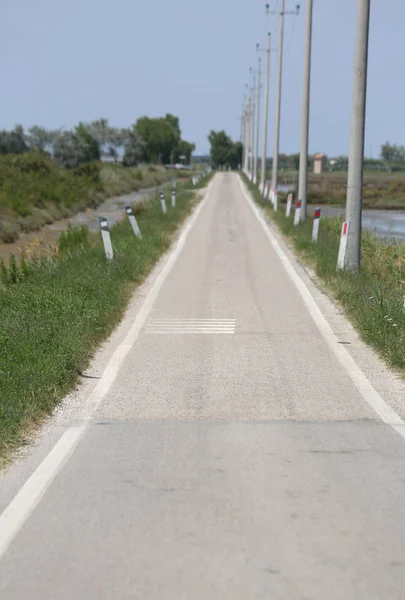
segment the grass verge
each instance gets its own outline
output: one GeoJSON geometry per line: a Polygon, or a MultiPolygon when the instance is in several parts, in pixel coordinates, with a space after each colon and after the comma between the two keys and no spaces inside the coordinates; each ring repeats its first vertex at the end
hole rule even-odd
{"type": "Polygon", "coordinates": [[[162,254],[169,248],[178,227],[191,211],[196,201],[196,194],[185,186],[178,186],[176,208],[172,209],[167,196],[168,214],[163,215],[158,197],[144,205],[133,207],[143,236],[141,240],[135,237],[127,219],[112,228],[111,235],[114,251],[114,260],[107,264],[100,235],[88,235],[87,229],[73,230],[64,234],[59,242],[44,255],[22,258],[18,265],[13,258],[7,267],[3,264],[0,270],[0,330],[0,462],[27,440],[33,429],[77,383],[81,374],[87,367],[98,345],[109,335],[120,320],[135,287],[146,277],[162,254]]]}
{"type": "Polygon", "coordinates": [[[404,243],[385,244],[367,232],[363,230],[362,249],[362,267],[359,275],[347,272],[337,271],[336,267],[340,236],[341,221],[337,219],[321,219],[318,244],[312,243],[312,218],[294,227],[293,216],[285,218],[285,205],[280,202],[278,212],[274,211],[269,201],[264,201],[259,191],[244,175],[244,181],[257,203],[261,205],[280,230],[293,246],[303,263],[311,267],[315,272],[321,285],[343,308],[350,321],[359,332],[363,340],[375,349],[392,368],[405,372],[405,310],[404,305],[405,283],[405,247],[404,243]]]}

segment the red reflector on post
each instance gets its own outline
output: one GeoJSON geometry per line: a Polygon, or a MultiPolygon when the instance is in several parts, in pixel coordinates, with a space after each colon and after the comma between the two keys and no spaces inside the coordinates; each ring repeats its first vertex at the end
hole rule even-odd
{"type": "Polygon", "coordinates": [[[348,224],[349,223],[345,222],[343,228],[343,235],[347,235],[348,231],[348,224]]]}
{"type": "Polygon", "coordinates": [[[296,206],[297,208],[301,208],[302,202],[301,200],[297,200],[296,206]]]}
{"type": "Polygon", "coordinates": [[[314,217],[315,219],[320,218],[321,214],[321,210],[322,209],[318,208],[315,210],[314,217]]]}

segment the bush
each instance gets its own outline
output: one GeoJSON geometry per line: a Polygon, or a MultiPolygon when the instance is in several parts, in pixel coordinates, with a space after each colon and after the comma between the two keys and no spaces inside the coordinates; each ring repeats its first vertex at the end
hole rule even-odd
{"type": "Polygon", "coordinates": [[[17,240],[19,236],[20,229],[17,222],[13,222],[4,219],[0,221],[0,240],[4,243],[11,243],[17,240]]]}

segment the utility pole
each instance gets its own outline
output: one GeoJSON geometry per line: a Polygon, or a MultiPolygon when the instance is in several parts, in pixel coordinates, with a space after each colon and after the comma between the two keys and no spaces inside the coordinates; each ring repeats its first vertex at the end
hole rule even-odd
{"type": "Polygon", "coordinates": [[[251,90],[252,99],[251,110],[251,153],[250,174],[250,178],[253,182],[254,168],[254,160],[255,138],[255,119],[256,101],[255,97],[256,87],[256,77],[253,72],[253,82],[251,90]]]}
{"type": "MultiPolygon", "coordinates": [[[[259,143],[260,113],[260,107],[261,85],[261,59],[259,56],[258,61],[258,69],[257,84],[256,107],[256,124],[255,141],[254,158],[253,177],[253,181],[256,185],[257,180],[258,164],[259,143]]],[[[259,49],[259,44],[257,44],[257,49],[259,49]]]]}
{"type": "Polygon", "coordinates": [[[362,201],[364,150],[366,103],[367,78],[370,7],[370,0],[357,0],[357,17],[352,99],[351,129],[348,174],[346,212],[346,221],[350,222],[345,264],[345,269],[358,272],[360,268],[361,250],[361,235],[362,201]]]}
{"type": "Polygon", "coordinates": [[[242,144],[242,155],[240,168],[243,170],[244,166],[245,146],[245,116],[244,105],[242,108],[242,116],[240,117],[241,123],[240,141],[242,144]]]}
{"type": "Polygon", "coordinates": [[[278,82],[277,89],[276,110],[275,133],[272,178],[272,185],[273,189],[277,189],[278,177],[278,165],[279,151],[280,129],[281,105],[282,79],[283,55],[284,27],[284,15],[289,14],[298,15],[300,9],[300,5],[296,5],[296,11],[285,11],[285,0],[281,0],[281,9],[278,13],[275,11],[270,11],[272,14],[280,14],[279,44],[278,53],[278,82]]]}
{"type": "Polygon", "coordinates": [[[251,99],[249,98],[246,111],[246,154],[245,158],[246,162],[246,171],[249,172],[250,152],[251,130],[251,99]]]}
{"type": "Polygon", "coordinates": [[[262,155],[261,168],[261,177],[260,184],[263,192],[264,188],[266,174],[267,147],[268,129],[268,120],[269,98],[270,65],[271,43],[271,35],[269,32],[267,38],[266,63],[265,95],[264,106],[264,112],[263,135],[262,155]]]}
{"type": "Polygon", "coordinates": [[[305,221],[307,214],[307,200],[308,178],[308,151],[310,98],[311,57],[312,35],[312,26],[313,0],[307,0],[306,38],[305,47],[304,70],[303,97],[301,132],[301,141],[299,171],[299,181],[298,198],[301,202],[301,206],[300,217],[301,221],[305,221]]]}

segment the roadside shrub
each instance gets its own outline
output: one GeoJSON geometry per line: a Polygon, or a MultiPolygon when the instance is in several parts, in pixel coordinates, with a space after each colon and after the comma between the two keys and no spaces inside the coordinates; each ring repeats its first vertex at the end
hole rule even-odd
{"type": "Polygon", "coordinates": [[[20,230],[19,226],[17,222],[12,222],[8,220],[2,219],[0,222],[0,240],[4,243],[11,243],[17,240],[19,236],[19,232],[20,230]]]}

